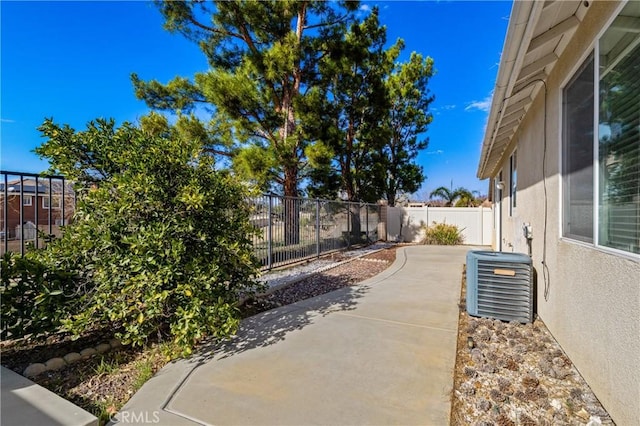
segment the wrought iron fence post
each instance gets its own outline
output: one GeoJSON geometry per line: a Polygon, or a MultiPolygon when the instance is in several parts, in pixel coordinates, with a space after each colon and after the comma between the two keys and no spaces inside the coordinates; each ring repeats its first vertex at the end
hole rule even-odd
{"type": "Polygon", "coordinates": [[[347,247],[349,248],[351,244],[351,204],[350,202],[346,202],[347,208],[347,247]]]}
{"type": "Polygon", "coordinates": [[[23,192],[24,184],[24,178],[21,174],[20,179],[20,188],[19,209],[20,243],[20,253],[23,257],[25,249],[24,236],[24,190],[23,192]]]}
{"type": "Polygon", "coordinates": [[[8,175],[4,173],[4,185],[3,200],[4,206],[3,217],[4,221],[3,225],[4,239],[4,253],[8,253],[8,240],[9,236],[8,217],[8,175]]]}
{"type": "Polygon", "coordinates": [[[319,259],[321,251],[320,236],[320,200],[316,198],[316,254],[319,259]]]}
{"type": "MultiPolygon", "coordinates": [[[[48,198],[49,203],[48,216],[49,238],[50,241],[53,237],[52,218],[52,209],[53,202],[52,191],[52,179],[50,176],[48,179],[49,199],[48,198]]],[[[43,207],[44,209],[44,204],[43,207]]]]}
{"type": "Polygon", "coordinates": [[[39,208],[38,204],[39,186],[38,176],[35,176],[35,187],[34,191],[35,195],[34,199],[31,204],[34,206],[35,212],[35,222],[36,226],[35,235],[35,248],[38,249],[39,247],[39,208]]]}
{"type": "Polygon", "coordinates": [[[62,184],[62,193],[61,198],[62,196],[61,203],[61,227],[65,226],[65,182],[63,179],[62,184]]]}
{"type": "Polygon", "coordinates": [[[272,269],[272,194],[267,194],[269,200],[268,207],[268,221],[267,244],[267,251],[268,249],[267,258],[267,265],[269,270],[272,269]]]}

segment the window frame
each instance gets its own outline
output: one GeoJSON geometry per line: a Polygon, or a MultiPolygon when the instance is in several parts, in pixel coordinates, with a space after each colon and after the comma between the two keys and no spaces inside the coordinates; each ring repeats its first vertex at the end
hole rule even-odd
{"type": "Polygon", "coordinates": [[[29,195],[26,195],[22,197],[22,206],[32,206],[33,204],[33,197],[29,195]]]}
{"type": "Polygon", "coordinates": [[[574,244],[640,262],[640,254],[600,244],[599,222],[600,218],[600,184],[599,180],[600,174],[599,142],[600,84],[600,41],[626,6],[630,0],[621,3],[605,24],[585,51],[576,61],[574,65],[569,71],[559,87],[558,106],[559,115],[558,128],[558,139],[560,143],[558,147],[558,170],[560,170],[560,178],[558,184],[558,200],[559,210],[558,221],[559,239],[574,244]],[[589,59],[593,55],[594,66],[593,73],[594,84],[593,103],[593,184],[593,241],[585,241],[564,235],[565,227],[565,188],[564,163],[565,159],[564,92],[567,87],[575,78],[577,74],[589,59]]]}
{"type": "MultiPolygon", "coordinates": [[[[53,201],[53,205],[52,209],[55,210],[60,210],[61,208],[61,200],[60,196],[53,195],[52,197],[53,201]],[[57,201],[57,206],[56,203],[56,199],[57,201]]],[[[50,209],[51,202],[49,205],[45,205],[45,201],[48,201],[50,198],[47,194],[46,196],[42,196],[42,208],[48,210],[50,209]]]]}

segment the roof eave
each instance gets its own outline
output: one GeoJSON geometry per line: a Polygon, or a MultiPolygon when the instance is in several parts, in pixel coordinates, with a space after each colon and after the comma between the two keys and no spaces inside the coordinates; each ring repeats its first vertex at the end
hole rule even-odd
{"type": "Polygon", "coordinates": [[[555,0],[537,1],[515,0],[513,5],[494,92],[492,103],[483,141],[477,175],[481,180],[496,175],[498,168],[513,145],[513,139],[533,102],[543,87],[540,83],[546,81],[585,15],[589,4],[578,0],[555,0]]]}
{"type": "Polygon", "coordinates": [[[491,178],[493,170],[488,170],[488,158],[495,141],[497,126],[500,122],[504,114],[502,107],[508,95],[513,90],[536,25],[544,7],[544,2],[520,1],[516,0],[513,4],[499,68],[493,95],[491,107],[481,151],[481,155],[477,173],[479,179],[491,178]]]}

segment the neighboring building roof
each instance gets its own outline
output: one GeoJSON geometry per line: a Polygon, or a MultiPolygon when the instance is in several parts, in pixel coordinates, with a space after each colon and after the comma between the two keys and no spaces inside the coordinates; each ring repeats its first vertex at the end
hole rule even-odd
{"type": "Polygon", "coordinates": [[[477,175],[481,180],[495,175],[496,168],[501,164],[512,139],[531,104],[542,87],[540,80],[545,81],[575,32],[586,13],[588,2],[573,0],[530,1],[516,0],[513,4],[500,64],[487,126],[483,142],[477,175]]]}
{"type": "MultiPolygon", "coordinates": [[[[22,186],[23,194],[28,195],[32,195],[36,193],[36,184],[35,179],[27,178],[22,180],[22,186]]],[[[7,193],[10,195],[19,195],[21,188],[21,184],[20,179],[16,179],[7,182],[7,193]]],[[[37,190],[38,194],[49,194],[49,179],[45,177],[38,180],[37,190]]],[[[52,192],[56,194],[62,191],[62,181],[58,179],[54,179],[50,184],[52,189],[52,192]]],[[[73,187],[70,182],[66,182],[64,190],[68,194],[73,194],[73,187]]],[[[5,184],[0,182],[0,195],[3,195],[5,190],[5,184]]]]}
{"type": "MultiPolygon", "coordinates": [[[[7,183],[7,192],[13,194],[18,194],[21,190],[21,186],[19,182],[17,183],[7,183]]],[[[25,180],[22,189],[24,194],[35,194],[35,183],[28,184],[25,180]]],[[[44,194],[48,192],[48,187],[40,184],[38,186],[38,193],[44,194]]],[[[0,183],[0,191],[4,193],[4,183],[0,183]]]]}

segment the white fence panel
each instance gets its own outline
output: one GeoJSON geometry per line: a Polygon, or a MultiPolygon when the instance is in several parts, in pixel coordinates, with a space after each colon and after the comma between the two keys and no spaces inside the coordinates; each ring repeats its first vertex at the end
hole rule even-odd
{"type": "Polygon", "coordinates": [[[492,233],[492,208],[480,207],[475,208],[435,207],[428,207],[387,207],[387,241],[420,242],[423,237],[423,225],[430,225],[434,223],[445,223],[457,226],[463,230],[464,244],[475,245],[490,245],[492,233]]]}
{"type": "Polygon", "coordinates": [[[405,215],[404,208],[400,207],[387,207],[386,224],[387,233],[386,240],[389,241],[400,241],[403,239],[401,237],[403,226],[405,219],[405,215]]]}
{"type": "Polygon", "coordinates": [[[482,208],[482,241],[481,245],[493,245],[493,237],[494,221],[493,212],[492,208],[482,208]]]}

